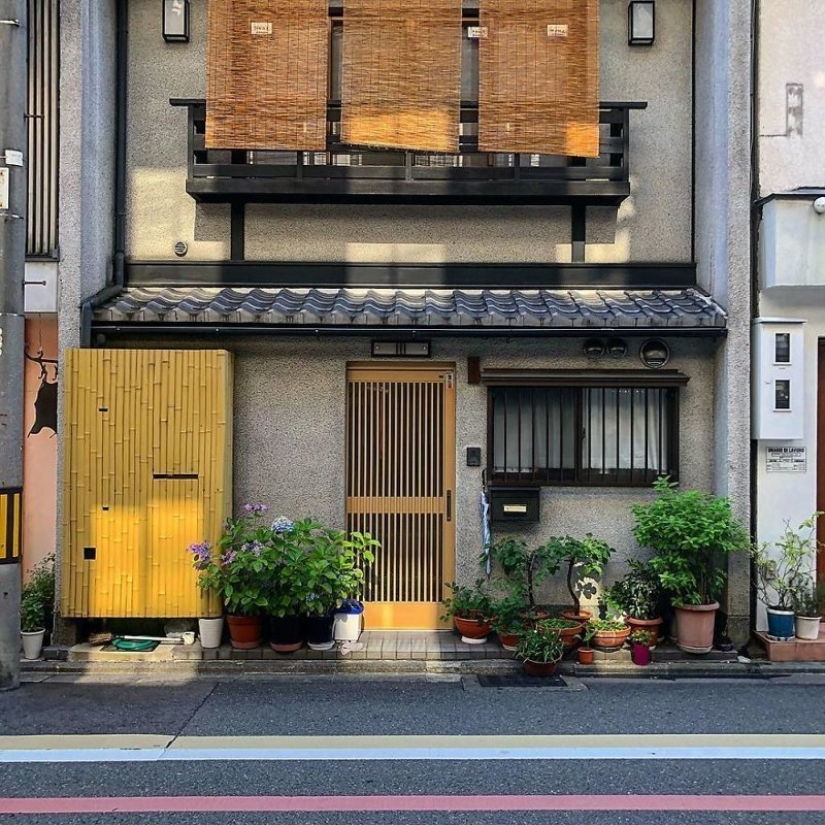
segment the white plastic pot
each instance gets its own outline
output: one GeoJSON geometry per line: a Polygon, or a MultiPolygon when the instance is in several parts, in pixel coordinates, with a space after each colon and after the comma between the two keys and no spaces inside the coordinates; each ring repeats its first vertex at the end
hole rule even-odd
{"type": "Polygon", "coordinates": [[[819,636],[820,624],[820,616],[810,617],[796,616],[795,618],[795,634],[798,639],[809,640],[817,640],[819,636]]]}
{"type": "Polygon", "coordinates": [[[41,653],[45,634],[45,629],[29,632],[21,632],[23,651],[23,655],[26,660],[35,660],[39,658],[41,653]]]}
{"type": "Polygon", "coordinates": [[[199,618],[199,632],[202,648],[207,649],[212,649],[220,647],[222,638],[224,618],[222,616],[213,618],[199,618]]]}
{"type": "Polygon", "coordinates": [[[362,613],[334,613],[333,638],[337,641],[357,641],[361,633],[362,617],[362,613]]]}

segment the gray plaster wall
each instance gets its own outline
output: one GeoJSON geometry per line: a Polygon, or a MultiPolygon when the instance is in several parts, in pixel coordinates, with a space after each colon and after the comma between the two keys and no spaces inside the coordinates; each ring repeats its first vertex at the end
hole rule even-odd
{"type": "MultiPolygon", "coordinates": [[[[713,450],[716,456],[713,477],[714,490],[731,498],[736,514],[748,525],[750,517],[750,325],[751,314],[750,207],[751,177],[751,0],[697,0],[696,88],[704,90],[696,99],[696,254],[698,281],[728,310],[728,336],[715,358],[715,389],[713,450]]],[[[729,632],[736,641],[745,641],[749,630],[749,566],[746,557],[731,559],[729,585],[725,607],[729,618],[729,632]]]]}
{"type": "MultiPolygon", "coordinates": [[[[589,209],[587,259],[592,262],[690,261],[691,253],[691,171],[691,0],[668,0],[657,5],[657,39],[651,48],[630,48],[627,44],[627,4],[603,0],[601,6],[601,99],[621,101],[649,101],[648,110],[631,113],[631,195],[618,209],[589,209]]],[[[461,207],[272,205],[249,208],[245,254],[251,259],[333,261],[460,261],[565,262],[570,260],[570,222],[568,209],[538,207],[469,209],[461,207]]],[[[130,0],[129,121],[129,255],[134,259],[173,259],[175,242],[186,241],[190,260],[217,260],[229,258],[229,210],[225,205],[198,205],[185,193],[187,110],[169,106],[169,98],[203,98],[206,92],[206,0],[193,0],[190,44],[166,44],[160,37],[158,0],[130,0]]]]}
{"type": "MultiPolygon", "coordinates": [[[[310,515],[336,527],[345,525],[346,363],[369,360],[370,339],[303,339],[227,340],[223,343],[235,352],[234,453],[234,490],[236,511],[248,502],[265,502],[274,514],[295,518],[310,515]]],[[[466,447],[481,446],[486,464],[487,420],[486,387],[467,384],[467,356],[480,356],[483,367],[584,368],[594,366],[581,355],[581,341],[432,340],[432,360],[456,365],[456,579],[471,583],[479,573],[477,561],[482,545],[479,520],[480,468],[465,466],[466,447]]],[[[537,544],[554,535],[593,533],[609,542],[617,551],[604,577],[608,583],[623,574],[627,558],[647,554],[632,538],[631,504],[652,499],[652,492],[641,488],[594,488],[546,487],[542,490],[541,523],[516,533],[537,544]]],[[[684,487],[710,490],[713,485],[714,379],[713,352],[717,345],[707,340],[673,339],[671,366],[691,377],[680,398],[681,481],[684,487]]],[[[601,368],[636,368],[638,343],[630,339],[627,358],[597,365],[601,368]]],[[[561,580],[551,582],[542,594],[547,603],[564,604],[567,600],[561,580]]],[[[191,342],[178,342],[179,346],[192,347],[191,342]]],[[[496,537],[506,531],[497,525],[496,537]]]]}

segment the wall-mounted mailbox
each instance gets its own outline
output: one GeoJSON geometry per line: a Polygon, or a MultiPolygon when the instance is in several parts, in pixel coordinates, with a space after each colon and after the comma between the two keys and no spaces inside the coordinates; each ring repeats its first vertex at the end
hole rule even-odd
{"type": "Polygon", "coordinates": [[[796,319],[770,318],[758,318],[753,323],[753,438],[764,440],[787,440],[804,438],[804,322],[796,319]]]}
{"type": "Polygon", "coordinates": [[[490,487],[491,520],[498,522],[539,522],[540,488],[534,487],[529,488],[513,487],[490,487]]]}

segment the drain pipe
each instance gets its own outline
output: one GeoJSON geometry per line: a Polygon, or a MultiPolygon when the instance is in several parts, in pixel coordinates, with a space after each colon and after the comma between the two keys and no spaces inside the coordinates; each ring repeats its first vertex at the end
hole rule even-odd
{"type": "Polygon", "coordinates": [[[81,347],[88,348],[92,346],[92,328],[94,311],[97,306],[121,293],[125,283],[126,215],[126,169],[128,92],[127,88],[128,66],[128,0],[116,0],[115,109],[115,155],[113,247],[111,276],[103,290],[81,304],[81,347]]]}

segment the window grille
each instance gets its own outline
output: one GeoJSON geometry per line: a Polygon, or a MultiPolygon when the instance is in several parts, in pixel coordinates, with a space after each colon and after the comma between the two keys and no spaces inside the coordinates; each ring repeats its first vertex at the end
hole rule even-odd
{"type": "Polygon", "coordinates": [[[678,476],[678,390],[674,388],[645,387],[494,387],[489,390],[489,472],[491,480],[501,483],[536,483],[544,485],[647,486],[661,475],[678,476]]]}

